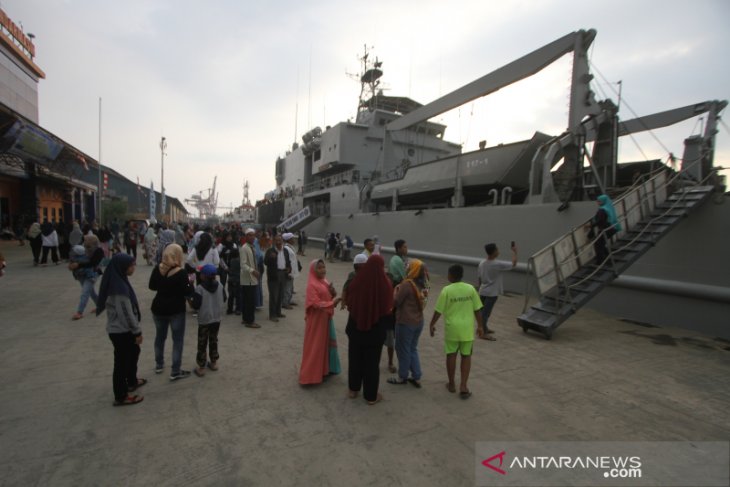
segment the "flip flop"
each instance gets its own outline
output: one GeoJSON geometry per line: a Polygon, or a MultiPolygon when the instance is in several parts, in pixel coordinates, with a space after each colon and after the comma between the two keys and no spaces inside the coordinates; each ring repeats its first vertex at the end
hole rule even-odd
{"type": "Polygon", "coordinates": [[[392,384],[399,385],[403,385],[408,383],[408,381],[407,380],[403,380],[399,378],[393,377],[391,377],[387,379],[387,383],[392,384]]]}
{"type": "Polygon", "coordinates": [[[471,397],[472,394],[471,391],[466,390],[468,391],[462,391],[459,393],[459,397],[464,400],[465,400],[471,397]]]}
{"type": "Polygon", "coordinates": [[[484,335],[480,337],[481,339],[489,341],[496,341],[496,338],[491,335],[484,335]]]}
{"type": "Polygon", "coordinates": [[[134,405],[139,403],[143,401],[143,396],[135,395],[129,395],[122,401],[116,401],[112,404],[115,406],[121,406],[134,405]]]}
{"type": "Polygon", "coordinates": [[[456,391],[455,386],[448,383],[446,383],[445,386],[450,393],[455,393],[456,391]]]}
{"type": "Polygon", "coordinates": [[[415,387],[418,388],[420,388],[422,387],[420,382],[412,378],[410,378],[406,381],[410,383],[415,387]]]}
{"type": "Polygon", "coordinates": [[[348,390],[348,397],[351,399],[353,399],[357,397],[359,392],[360,391],[356,391],[348,390]]]}
{"type": "Polygon", "coordinates": [[[255,329],[262,328],[260,327],[262,326],[257,323],[245,323],[244,326],[250,328],[257,328],[255,329]]]}
{"type": "Polygon", "coordinates": [[[137,385],[135,386],[129,386],[128,388],[128,392],[133,392],[135,391],[146,384],[147,384],[148,381],[145,379],[137,379],[137,385]]]}
{"type": "Polygon", "coordinates": [[[200,377],[204,377],[205,374],[204,369],[200,368],[201,367],[196,367],[193,371],[196,376],[200,377]]]}

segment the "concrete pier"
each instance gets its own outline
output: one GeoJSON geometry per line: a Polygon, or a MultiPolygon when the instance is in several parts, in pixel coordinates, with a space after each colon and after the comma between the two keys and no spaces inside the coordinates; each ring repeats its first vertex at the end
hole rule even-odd
{"type": "MultiPolygon", "coordinates": [[[[572,440],[730,440],[730,343],[678,329],[647,328],[584,309],[559,328],[550,342],[535,334],[524,334],[514,319],[522,311],[523,296],[504,296],[498,300],[492,319],[497,342],[477,340],[469,384],[474,396],[465,401],[447,391],[441,320],[434,339],[425,331],[420,340],[424,387],[387,385],[386,354],[381,362],[381,391],[386,399],[375,406],[347,397],[346,311],[336,311],[335,321],[343,373],[316,387],[300,387],[297,382],[304,328],[303,305],[284,311],[287,316],[278,323],[268,322],[265,310],[256,314],[262,329],[243,328],[237,315],[226,316],[221,326],[219,371],[170,383],[171,336],[166,343],[166,373],[154,374],[154,326],[149,309],[153,293],[146,288],[151,268],[140,259],[131,280],[140,300],[144,337],[138,375],[150,382],[138,391],[145,401],[132,407],[112,407],[112,345],[105,331],[105,314],[97,318],[87,312],[83,320],[71,321],[81,289],[64,264],[33,267],[29,246],[19,247],[16,242],[0,242],[9,266],[0,281],[0,385],[0,484],[9,486],[122,485],[296,485],[451,486],[474,485],[474,443],[481,441],[572,440]]],[[[183,368],[194,368],[198,322],[188,313],[183,368]]],[[[308,262],[322,251],[313,249],[301,260],[305,271],[295,283],[296,299],[303,304],[308,262]]],[[[351,266],[345,263],[328,264],[328,277],[340,289],[351,266]]],[[[446,276],[432,275],[432,295],[426,310],[427,324],[446,276]]]]}

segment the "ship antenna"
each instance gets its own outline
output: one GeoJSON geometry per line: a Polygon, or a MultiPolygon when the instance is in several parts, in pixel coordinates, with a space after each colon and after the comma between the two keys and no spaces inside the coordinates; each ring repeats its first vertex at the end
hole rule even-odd
{"type": "Polygon", "coordinates": [[[381,70],[382,63],[376,58],[374,62],[369,62],[369,54],[367,45],[364,45],[364,52],[363,56],[359,58],[362,63],[362,72],[358,75],[348,75],[353,78],[359,78],[361,89],[356,112],[356,122],[361,122],[361,113],[377,108],[377,89],[380,84],[380,78],[383,74],[381,70]]]}

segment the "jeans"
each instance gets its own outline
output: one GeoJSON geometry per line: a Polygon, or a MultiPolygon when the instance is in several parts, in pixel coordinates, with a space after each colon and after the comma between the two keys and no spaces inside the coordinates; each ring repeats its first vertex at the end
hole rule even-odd
{"type": "Polygon", "coordinates": [[[96,293],[94,288],[95,284],[95,278],[87,278],[80,281],[81,288],[81,292],[79,304],[77,310],[78,314],[83,314],[87,304],[90,297],[96,306],[98,297],[96,293]]]}
{"type": "Polygon", "coordinates": [[[183,350],[185,330],[185,312],[174,315],[166,316],[153,315],[153,319],[156,327],[156,333],[154,345],[156,368],[161,369],[164,365],[164,349],[169,325],[172,331],[172,338],[173,342],[172,353],[172,363],[171,376],[180,372],[183,350]]]}
{"type": "Polygon", "coordinates": [[[397,324],[395,328],[395,348],[398,359],[398,375],[403,380],[407,379],[410,372],[413,379],[419,381],[421,378],[422,373],[418,351],[418,342],[423,329],[424,324],[422,320],[419,325],[397,324]]]}
{"type": "Polygon", "coordinates": [[[483,308],[481,309],[481,313],[483,325],[483,331],[486,333],[488,330],[488,320],[490,316],[494,306],[497,300],[498,296],[479,296],[483,304],[483,308]]]}

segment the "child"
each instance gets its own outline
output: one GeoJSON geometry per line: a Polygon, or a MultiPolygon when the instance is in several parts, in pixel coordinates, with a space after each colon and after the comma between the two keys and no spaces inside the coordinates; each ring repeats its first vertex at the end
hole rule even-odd
{"type": "Polygon", "coordinates": [[[223,287],[217,280],[217,266],[210,264],[206,264],[200,270],[201,283],[196,287],[192,305],[198,312],[198,350],[196,358],[197,366],[193,372],[199,377],[203,377],[205,373],[206,361],[206,349],[209,348],[210,361],[206,363],[208,368],[213,371],[217,371],[218,349],[218,335],[221,319],[222,308],[226,298],[223,287]]]}
{"type": "Polygon", "coordinates": [[[238,248],[233,248],[230,253],[230,258],[228,268],[228,291],[227,314],[231,314],[235,312],[236,315],[240,315],[241,311],[242,299],[240,295],[240,258],[238,248]]]}
{"type": "Polygon", "coordinates": [[[81,282],[86,279],[95,278],[96,276],[96,272],[94,268],[86,266],[82,266],[81,264],[87,264],[91,261],[83,245],[74,245],[69,256],[70,263],[76,263],[80,266],[69,266],[69,269],[73,267],[72,272],[74,278],[81,282]]]}
{"type": "Polygon", "coordinates": [[[146,384],[148,380],[137,377],[137,366],[140,353],[140,346],[143,340],[142,333],[139,323],[141,318],[137,297],[128,279],[134,272],[136,267],[133,258],[129,255],[120,253],[113,256],[103,275],[99,291],[96,314],[107,311],[107,324],[106,329],[114,348],[113,388],[115,397],[114,406],[122,406],[138,404],[143,401],[143,396],[130,394],[146,384]]]}
{"type": "Polygon", "coordinates": [[[471,363],[471,357],[474,339],[474,317],[478,324],[477,334],[481,337],[483,333],[481,315],[479,311],[483,306],[476,290],[472,285],[461,282],[463,275],[463,267],[459,265],[452,265],[448,270],[448,279],[451,284],[444,287],[438,298],[430,325],[430,336],[434,336],[436,323],[442,314],[444,315],[445,327],[444,347],[447,358],[446,362],[448,379],[447,389],[452,393],[456,392],[454,379],[457,353],[461,353],[461,372],[460,395],[461,399],[467,399],[472,395],[467,386],[471,363]]]}

